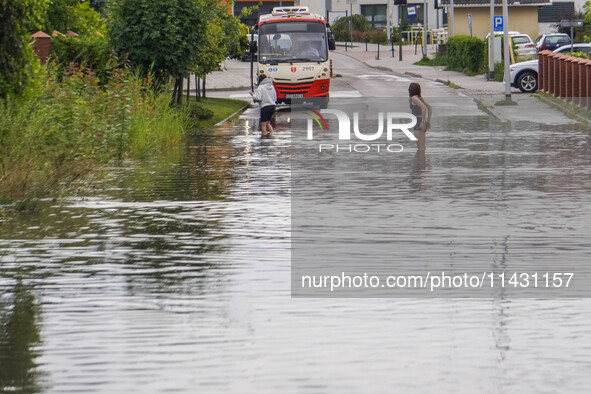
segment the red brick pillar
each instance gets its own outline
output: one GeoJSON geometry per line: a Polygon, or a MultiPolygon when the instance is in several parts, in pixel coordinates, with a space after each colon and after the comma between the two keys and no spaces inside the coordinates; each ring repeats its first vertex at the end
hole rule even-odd
{"type": "Polygon", "coordinates": [[[574,86],[578,83],[574,70],[574,66],[577,58],[570,56],[565,60],[566,70],[565,68],[566,74],[566,102],[572,102],[575,96],[574,91],[574,86]]]}
{"type": "Polygon", "coordinates": [[[585,65],[586,81],[586,92],[585,96],[586,96],[587,109],[591,111],[591,61],[589,60],[588,60],[585,65]]]}
{"type": "Polygon", "coordinates": [[[33,49],[35,53],[40,60],[41,64],[45,64],[50,53],[51,42],[50,44],[51,36],[41,31],[39,31],[31,35],[31,38],[33,42],[33,49]]]}
{"type": "Polygon", "coordinates": [[[556,97],[558,92],[556,90],[557,86],[558,68],[557,55],[553,53],[553,54],[549,55],[549,64],[548,77],[549,81],[548,86],[549,91],[548,92],[556,97]]]}
{"type": "Polygon", "coordinates": [[[564,96],[564,92],[563,94],[564,89],[562,87],[565,80],[565,70],[564,61],[561,56],[556,57],[557,70],[558,72],[556,76],[556,84],[555,89],[556,93],[556,97],[563,98],[564,96]]]}
{"type": "Polygon", "coordinates": [[[538,88],[541,92],[545,90],[544,80],[545,74],[546,76],[545,63],[545,51],[543,51],[538,53],[538,88]]]}
{"type": "Polygon", "coordinates": [[[545,79],[546,75],[548,72],[546,69],[546,51],[543,51],[538,53],[538,88],[541,92],[542,91],[546,90],[546,86],[544,83],[544,77],[545,79]]]}
{"type": "Polygon", "coordinates": [[[583,94],[584,85],[582,85],[584,66],[584,59],[577,58],[573,63],[574,78],[573,93],[573,104],[580,106],[583,94]]]}

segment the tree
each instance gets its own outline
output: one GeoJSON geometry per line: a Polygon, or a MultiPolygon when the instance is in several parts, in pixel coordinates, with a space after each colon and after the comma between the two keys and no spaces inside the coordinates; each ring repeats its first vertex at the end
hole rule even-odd
{"type": "Polygon", "coordinates": [[[40,21],[47,5],[47,0],[1,0],[0,6],[0,98],[5,98],[12,95],[21,93],[34,76],[34,68],[38,61],[34,54],[30,45],[30,34],[40,27],[40,21]]]}
{"type": "Polygon", "coordinates": [[[55,30],[65,33],[69,30],[82,35],[93,33],[97,31],[103,34],[106,30],[106,23],[101,17],[99,13],[92,8],[89,1],[79,0],[51,0],[50,4],[47,10],[45,17],[43,30],[50,34],[55,30]]]}
{"type": "MultiPolygon", "coordinates": [[[[223,37],[223,31],[220,18],[212,21],[208,21],[206,27],[206,35],[207,39],[201,40],[199,47],[199,56],[196,69],[195,70],[198,76],[205,81],[206,75],[218,69],[225,57],[226,47],[223,37]]],[[[204,81],[202,92],[205,97],[205,82],[204,81]]]]}
{"type": "MultiPolygon", "coordinates": [[[[349,32],[349,22],[351,19],[351,17],[341,17],[334,22],[331,27],[332,31],[335,36],[336,40],[343,41],[350,39],[349,32]]],[[[352,31],[366,32],[370,30],[370,25],[367,19],[363,15],[355,14],[352,18],[352,31]]]]}
{"type": "Polygon", "coordinates": [[[205,8],[207,0],[113,0],[110,10],[111,14],[110,25],[114,49],[118,54],[123,55],[127,54],[132,66],[144,73],[151,71],[162,81],[167,82],[169,77],[178,78],[183,76],[190,70],[194,69],[198,58],[200,39],[205,35],[206,23],[212,11],[205,8]]]}

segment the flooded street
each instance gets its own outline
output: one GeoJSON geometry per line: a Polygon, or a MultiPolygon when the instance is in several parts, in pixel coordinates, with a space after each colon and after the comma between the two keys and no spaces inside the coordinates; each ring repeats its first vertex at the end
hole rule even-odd
{"type": "MultiPolygon", "coordinates": [[[[292,114],[279,112],[274,139],[259,139],[257,109],[249,109],[238,119],[148,162],[109,168],[75,194],[41,202],[37,212],[6,212],[0,219],[0,391],[68,393],[148,393],[171,392],[227,393],[372,393],[450,391],[462,393],[491,392],[586,392],[591,384],[591,302],[587,299],[550,299],[541,292],[534,298],[509,298],[500,293],[491,298],[348,298],[342,299],[292,298],[291,280],[292,172],[292,114]]],[[[419,264],[424,256],[447,256],[447,262],[478,256],[491,265],[525,261],[545,267],[566,262],[581,272],[588,272],[591,259],[591,135],[588,129],[572,124],[550,126],[528,122],[500,123],[490,119],[471,99],[436,114],[425,157],[417,157],[411,142],[391,162],[388,187],[374,190],[378,197],[388,193],[398,211],[414,213],[396,216],[396,233],[407,235],[396,246],[397,257],[419,264]]],[[[443,108],[447,100],[433,100],[434,108],[443,108]]],[[[325,164],[321,157],[309,166],[325,164]]]]}

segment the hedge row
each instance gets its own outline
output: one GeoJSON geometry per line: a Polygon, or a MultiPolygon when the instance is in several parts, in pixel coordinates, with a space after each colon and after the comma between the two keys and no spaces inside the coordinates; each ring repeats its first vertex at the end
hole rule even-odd
{"type": "Polygon", "coordinates": [[[53,38],[51,44],[51,55],[57,62],[58,70],[63,72],[73,65],[91,68],[103,84],[109,79],[113,67],[109,64],[109,60],[112,54],[112,47],[110,42],[107,38],[100,36],[89,35],[80,37],[60,36],[53,38]]]}
{"type": "Polygon", "coordinates": [[[486,45],[485,41],[475,37],[470,37],[466,35],[457,35],[448,39],[447,44],[447,62],[448,69],[456,70],[463,72],[468,71],[478,73],[482,71],[486,60],[485,55],[486,45]]]}

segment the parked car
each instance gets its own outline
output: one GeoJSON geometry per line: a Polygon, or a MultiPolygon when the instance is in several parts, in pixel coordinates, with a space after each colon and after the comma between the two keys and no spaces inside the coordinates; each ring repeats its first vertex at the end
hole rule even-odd
{"type": "Polygon", "coordinates": [[[533,41],[529,35],[520,33],[521,34],[512,35],[511,37],[515,46],[515,52],[517,56],[524,57],[533,56],[537,53],[535,45],[533,41]]]}
{"type": "MultiPolygon", "coordinates": [[[[535,56],[536,52],[535,44],[528,34],[521,33],[518,31],[509,31],[508,34],[511,39],[512,39],[515,46],[515,51],[516,55],[522,58],[532,57],[535,56]]],[[[500,32],[495,33],[495,37],[502,37],[504,33],[500,32]]],[[[485,40],[488,40],[490,33],[485,36],[485,40]]]]}
{"type": "MultiPolygon", "coordinates": [[[[510,74],[511,86],[517,88],[523,92],[528,93],[534,93],[538,88],[538,69],[539,71],[538,59],[537,59],[527,61],[514,64],[510,66],[510,74]]],[[[577,44],[574,43],[571,51],[571,45],[568,45],[557,48],[554,52],[558,53],[575,52],[583,52],[588,54],[591,53],[591,43],[581,43],[577,44]]]]}
{"type": "Polygon", "coordinates": [[[537,51],[548,50],[552,51],[562,46],[566,45],[570,45],[571,41],[569,36],[567,34],[559,33],[549,34],[541,35],[537,38],[535,43],[537,51]]]}

